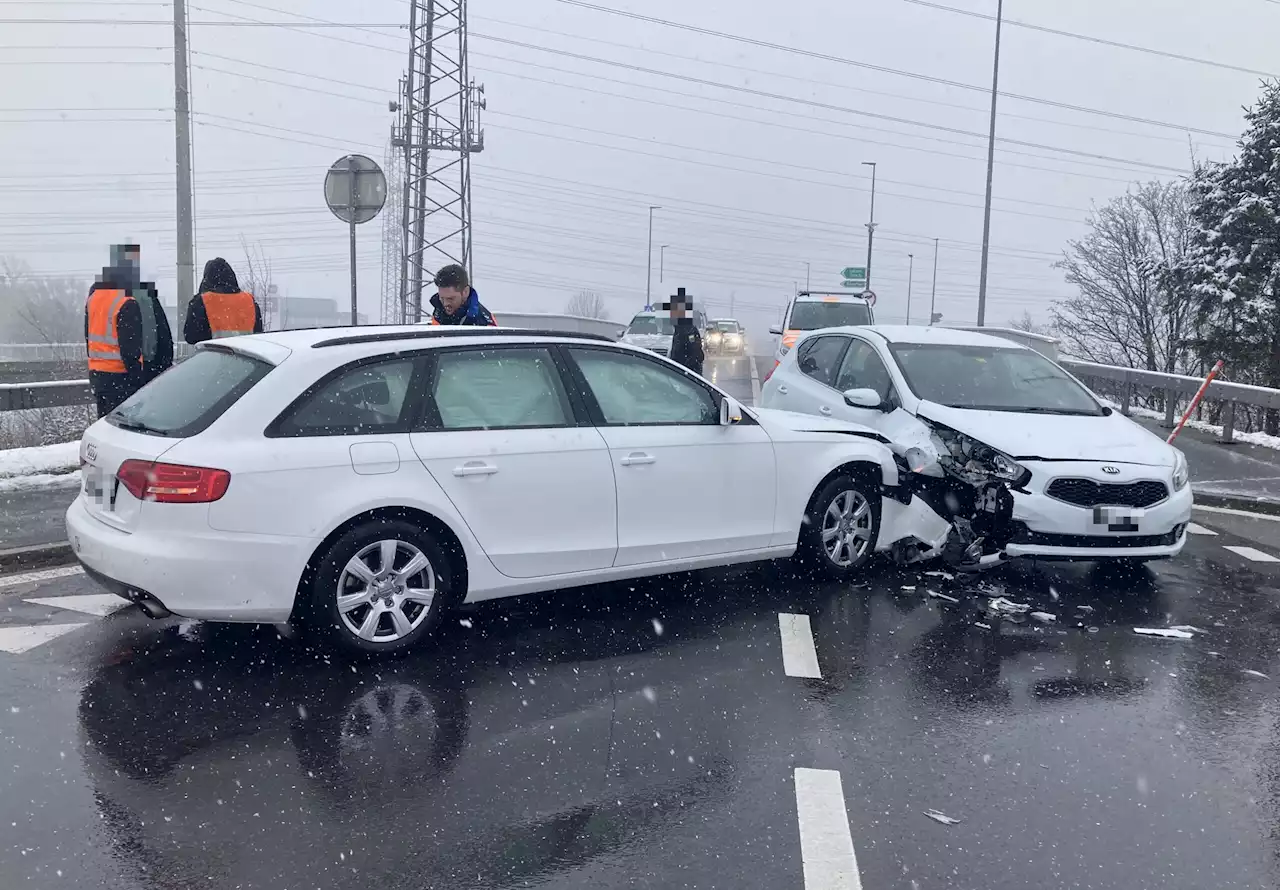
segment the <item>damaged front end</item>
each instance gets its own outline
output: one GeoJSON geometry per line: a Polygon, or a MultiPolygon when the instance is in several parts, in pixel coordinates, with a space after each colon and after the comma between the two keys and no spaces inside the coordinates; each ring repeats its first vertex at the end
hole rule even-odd
{"type": "Polygon", "coordinates": [[[1030,478],[1030,471],[1002,452],[948,426],[918,416],[918,434],[893,446],[905,484],[910,487],[913,497],[900,516],[900,529],[912,531],[890,544],[890,554],[901,565],[937,558],[958,571],[979,571],[997,565],[1005,559],[1004,550],[1012,536],[1013,492],[1023,490],[1030,478]]]}

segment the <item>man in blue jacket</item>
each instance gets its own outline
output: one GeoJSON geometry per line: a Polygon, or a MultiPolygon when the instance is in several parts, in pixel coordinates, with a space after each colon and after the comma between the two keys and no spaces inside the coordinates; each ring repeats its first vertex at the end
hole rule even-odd
{"type": "Polygon", "coordinates": [[[429,300],[433,310],[430,321],[431,325],[451,325],[496,326],[496,319],[479,301],[477,292],[471,287],[467,272],[461,265],[451,264],[442,268],[435,277],[434,282],[439,292],[429,300]]]}

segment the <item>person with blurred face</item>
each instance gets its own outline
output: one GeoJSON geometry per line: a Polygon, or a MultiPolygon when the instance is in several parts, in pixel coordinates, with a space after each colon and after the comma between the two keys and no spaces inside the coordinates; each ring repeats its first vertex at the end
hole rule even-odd
{"type": "Polygon", "coordinates": [[[685,288],[680,287],[663,307],[669,311],[674,325],[674,331],[669,358],[701,376],[703,370],[705,355],[700,334],[689,315],[693,308],[691,296],[686,293],[685,288]]]}
{"type": "Polygon", "coordinates": [[[122,244],[111,247],[111,261],[91,288],[86,302],[85,331],[90,381],[100,416],[110,412],[144,385],[173,364],[172,334],[154,283],[140,281],[140,247],[136,244],[122,244]]]}
{"type": "Polygon", "coordinates": [[[476,290],[472,287],[466,270],[461,265],[451,264],[442,268],[435,277],[434,282],[438,291],[429,301],[433,311],[429,324],[440,325],[497,326],[496,319],[480,302],[476,290]]]}

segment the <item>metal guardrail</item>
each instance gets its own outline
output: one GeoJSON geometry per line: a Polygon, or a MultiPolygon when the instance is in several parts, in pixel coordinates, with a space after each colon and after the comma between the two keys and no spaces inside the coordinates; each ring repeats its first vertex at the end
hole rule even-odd
{"type": "MultiPolygon", "coordinates": [[[[1090,378],[1112,381],[1121,385],[1121,409],[1124,414],[1130,414],[1134,388],[1139,386],[1165,393],[1165,408],[1164,427],[1174,427],[1177,396],[1193,396],[1203,383],[1202,378],[1107,365],[1065,358],[1059,363],[1087,383],[1090,378]]],[[[1280,409],[1280,390],[1265,387],[1214,380],[1205,393],[1205,401],[1223,402],[1221,417],[1223,431],[1219,441],[1224,444],[1234,443],[1235,404],[1241,404],[1270,409],[1280,409]]]]}

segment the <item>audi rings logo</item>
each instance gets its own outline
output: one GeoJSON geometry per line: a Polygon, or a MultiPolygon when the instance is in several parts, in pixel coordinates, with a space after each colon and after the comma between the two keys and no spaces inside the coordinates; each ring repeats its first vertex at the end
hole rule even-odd
{"type": "Polygon", "coordinates": [[[1101,471],[1106,474],[1111,475],[1117,475],[1121,472],[1119,468],[1114,466],[1109,465],[1105,465],[1101,467],[1101,471]]]}

